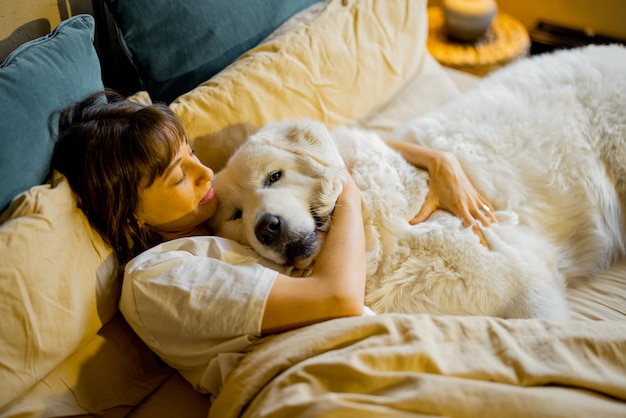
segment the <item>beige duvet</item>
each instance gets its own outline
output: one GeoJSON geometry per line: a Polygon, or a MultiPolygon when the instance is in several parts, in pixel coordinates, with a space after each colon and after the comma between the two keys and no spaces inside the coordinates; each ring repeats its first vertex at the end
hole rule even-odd
{"type": "Polygon", "coordinates": [[[504,320],[482,317],[441,317],[393,314],[373,317],[334,320],[270,338],[257,347],[234,373],[211,409],[211,417],[403,417],[434,416],[476,417],[626,417],[626,321],[573,321],[554,323],[536,320],[504,320]]]}

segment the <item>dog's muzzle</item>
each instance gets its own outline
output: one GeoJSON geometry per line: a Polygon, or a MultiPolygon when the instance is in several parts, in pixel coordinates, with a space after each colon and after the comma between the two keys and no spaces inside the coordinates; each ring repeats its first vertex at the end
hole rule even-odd
{"type": "Polygon", "coordinates": [[[255,228],[255,235],[258,241],[263,245],[280,254],[287,259],[289,264],[293,264],[297,260],[308,258],[319,248],[317,234],[315,230],[304,234],[297,234],[290,230],[281,217],[271,214],[265,214],[259,220],[255,228]]]}

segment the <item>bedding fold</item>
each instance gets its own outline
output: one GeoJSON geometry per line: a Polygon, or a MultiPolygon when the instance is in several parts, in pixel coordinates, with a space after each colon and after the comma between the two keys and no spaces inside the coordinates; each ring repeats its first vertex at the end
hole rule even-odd
{"type": "Polygon", "coordinates": [[[211,409],[210,417],[328,417],[332,416],[385,417],[421,416],[492,417],[563,416],[626,416],[626,321],[554,322],[539,320],[504,320],[496,318],[390,314],[377,316],[334,320],[267,338],[251,352],[231,376],[211,409]]]}

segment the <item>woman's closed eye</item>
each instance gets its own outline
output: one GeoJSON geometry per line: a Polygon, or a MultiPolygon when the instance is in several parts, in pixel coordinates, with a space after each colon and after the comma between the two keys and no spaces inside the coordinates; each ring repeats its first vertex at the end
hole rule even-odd
{"type": "MultiPolygon", "coordinates": [[[[183,183],[187,177],[186,173],[185,171],[181,169],[182,170],[182,174],[180,178],[175,182],[175,185],[179,185],[183,183]]],[[[198,159],[195,153],[195,150],[188,146],[189,156],[192,158],[198,159]]]]}

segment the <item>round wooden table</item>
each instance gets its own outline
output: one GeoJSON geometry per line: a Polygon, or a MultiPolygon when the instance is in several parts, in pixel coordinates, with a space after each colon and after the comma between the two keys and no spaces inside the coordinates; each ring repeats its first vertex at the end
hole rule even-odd
{"type": "Polygon", "coordinates": [[[530,38],[527,30],[517,19],[503,12],[498,12],[494,18],[489,29],[475,43],[461,43],[448,39],[446,32],[443,10],[439,7],[428,7],[429,24],[428,48],[433,57],[443,65],[457,69],[480,76],[484,76],[493,71],[522,57],[528,56],[530,48],[530,38]]]}

